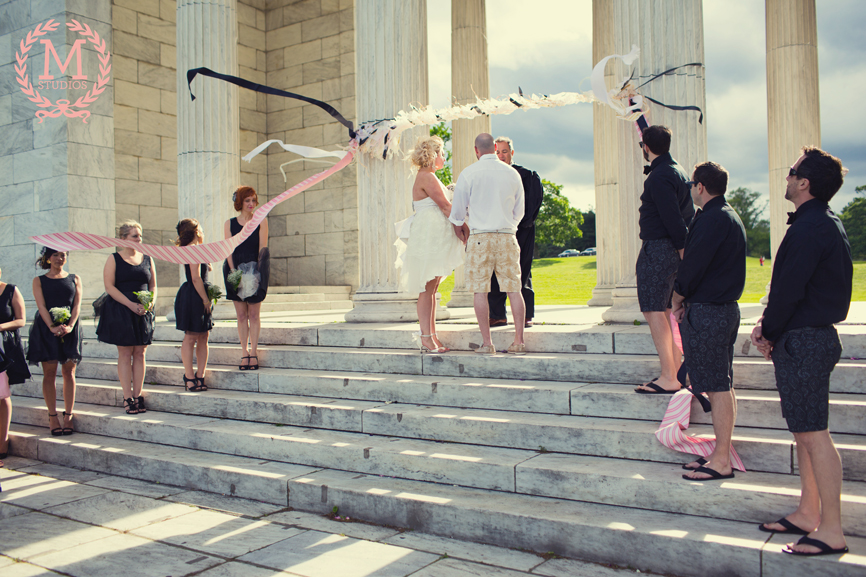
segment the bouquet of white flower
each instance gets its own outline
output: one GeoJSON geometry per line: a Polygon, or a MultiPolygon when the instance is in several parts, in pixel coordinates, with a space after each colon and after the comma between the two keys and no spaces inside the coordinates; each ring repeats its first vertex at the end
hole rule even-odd
{"type": "MultiPolygon", "coordinates": [[[[59,326],[65,324],[71,317],[71,312],[69,307],[56,307],[49,309],[49,313],[52,318],[53,326],[59,326]]],[[[61,342],[64,342],[64,338],[61,336],[61,342]]]]}
{"type": "Polygon", "coordinates": [[[145,311],[150,311],[153,305],[154,296],[153,292],[144,290],[146,291],[137,291],[133,293],[141,304],[145,306],[145,311]]]}
{"type": "Polygon", "coordinates": [[[213,284],[209,284],[207,287],[207,293],[208,297],[212,302],[215,307],[218,300],[223,297],[223,293],[221,288],[217,285],[213,284]]]}
{"type": "Polygon", "coordinates": [[[230,272],[227,276],[227,280],[232,286],[236,293],[240,284],[242,279],[243,273],[240,269],[235,269],[230,272]]]}

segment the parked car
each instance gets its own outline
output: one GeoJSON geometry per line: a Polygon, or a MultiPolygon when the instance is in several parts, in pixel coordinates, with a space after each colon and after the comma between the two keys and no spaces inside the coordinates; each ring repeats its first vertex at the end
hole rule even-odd
{"type": "Polygon", "coordinates": [[[581,251],[580,256],[595,256],[597,255],[597,251],[595,247],[585,249],[582,253],[581,251]]]}
{"type": "Polygon", "coordinates": [[[575,249],[568,249],[556,255],[560,258],[565,257],[581,256],[581,252],[575,249]]]}

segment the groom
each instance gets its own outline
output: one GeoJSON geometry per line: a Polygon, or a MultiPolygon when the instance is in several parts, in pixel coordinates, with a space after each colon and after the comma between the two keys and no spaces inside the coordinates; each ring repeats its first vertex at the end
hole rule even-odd
{"type": "Polygon", "coordinates": [[[515,341],[507,348],[510,353],[525,354],[524,334],[525,305],[521,292],[520,250],[516,237],[517,227],[524,214],[524,192],[520,175],[510,166],[497,158],[493,136],[483,132],[475,138],[475,153],[479,161],[463,170],[459,177],[455,188],[450,218],[456,234],[467,246],[465,266],[466,288],[474,293],[474,307],[484,344],[474,352],[482,354],[495,354],[490,334],[488,294],[491,284],[491,274],[495,273],[502,291],[506,292],[510,301],[515,328],[515,341]]]}

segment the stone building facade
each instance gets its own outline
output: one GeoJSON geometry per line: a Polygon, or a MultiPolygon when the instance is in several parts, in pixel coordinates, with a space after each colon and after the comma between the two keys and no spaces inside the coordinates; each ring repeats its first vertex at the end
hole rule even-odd
{"type": "MultiPolygon", "coordinates": [[[[189,99],[184,70],[178,72],[177,44],[187,33],[176,28],[178,0],[13,0],[0,4],[0,124],[7,136],[0,143],[0,258],[4,280],[20,285],[28,300],[38,249],[27,237],[39,233],[74,230],[114,236],[116,224],[130,218],[143,223],[145,243],[171,244],[180,215],[178,209],[178,99],[189,99]],[[39,24],[51,19],[62,24],[76,19],[99,33],[112,55],[110,84],[89,109],[87,124],[79,118],[45,118],[41,124],[34,114],[38,109],[20,89],[15,66],[20,41],[39,24]]],[[[355,118],[354,0],[238,0],[233,3],[237,25],[237,76],[329,102],[349,119],[355,118]]],[[[358,285],[357,178],[353,165],[276,208],[269,217],[272,262],[271,283],[278,285],[358,285]]],[[[268,139],[331,149],[346,145],[348,138],[345,128],[315,106],[242,89],[238,90],[240,182],[226,182],[222,191],[228,204],[232,190],[241,184],[255,187],[262,203],[323,168],[319,163],[299,162],[285,166],[285,181],[279,166],[295,157],[276,146],[247,164],[240,157],[268,139]]],[[[68,269],[84,279],[87,298],[100,294],[105,251],[72,253],[68,269]]],[[[62,26],[42,38],[51,38],[63,62],[74,45],[76,33],[63,33],[62,26]]],[[[157,261],[160,286],[179,286],[178,266],[157,261]]],[[[37,41],[29,50],[30,80],[36,82],[36,70],[43,66],[45,48],[37,41]]],[[[89,44],[82,48],[83,66],[91,77],[98,66],[97,55],[89,44]]],[[[53,100],[64,97],[61,90],[41,91],[53,100]]],[[[199,77],[192,91],[201,90],[201,83],[218,81],[199,77]]],[[[74,101],[83,91],[69,90],[66,97],[74,101]]]]}

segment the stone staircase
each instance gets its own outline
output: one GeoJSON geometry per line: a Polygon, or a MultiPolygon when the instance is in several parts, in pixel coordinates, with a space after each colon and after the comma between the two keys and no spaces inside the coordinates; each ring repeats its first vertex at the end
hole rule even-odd
{"type": "MultiPolygon", "coordinates": [[[[647,327],[545,325],[526,331],[529,355],[482,357],[470,352],[479,345],[477,326],[439,324],[439,338],[457,350],[443,355],[422,355],[410,349],[413,325],[264,323],[259,371],[237,371],[236,331],[230,323],[219,324],[211,334],[208,393],[188,393],[181,388],[180,335],[170,323],[159,323],[148,357],[146,380],[147,415],[125,415],[116,374],[116,347],[96,342],[93,327],[86,326],[85,359],[78,368],[75,436],[50,437],[39,380],[14,387],[13,454],[128,477],[250,498],[323,514],[336,508],[353,518],[496,545],[540,551],[675,575],[865,575],[866,563],[866,360],[866,331],[857,326],[840,326],[846,358],[833,372],[831,386],[831,427],[844,464],[843,519],[851,553],[840,558],[793,558],[780,552],[789,538],[757,532],[756,523],[775,519],[797,507],[799,484],[793,440],[781,417],[771,367],[748,345],[748,326],[741,329],[734,370],[739,406],[734,442],[749,471],[723,483],[685,481],[679,466],[689,458],[660,446],[654,435],[670,397],[635,396],[631,387],[658,372],[647,327]]],[[[711,419],[693,401],[691,435],[712,435],[711,419]]],[[[494,343],[503,349],[513,337],[509,329],[496,329],[494,343]]]]}

